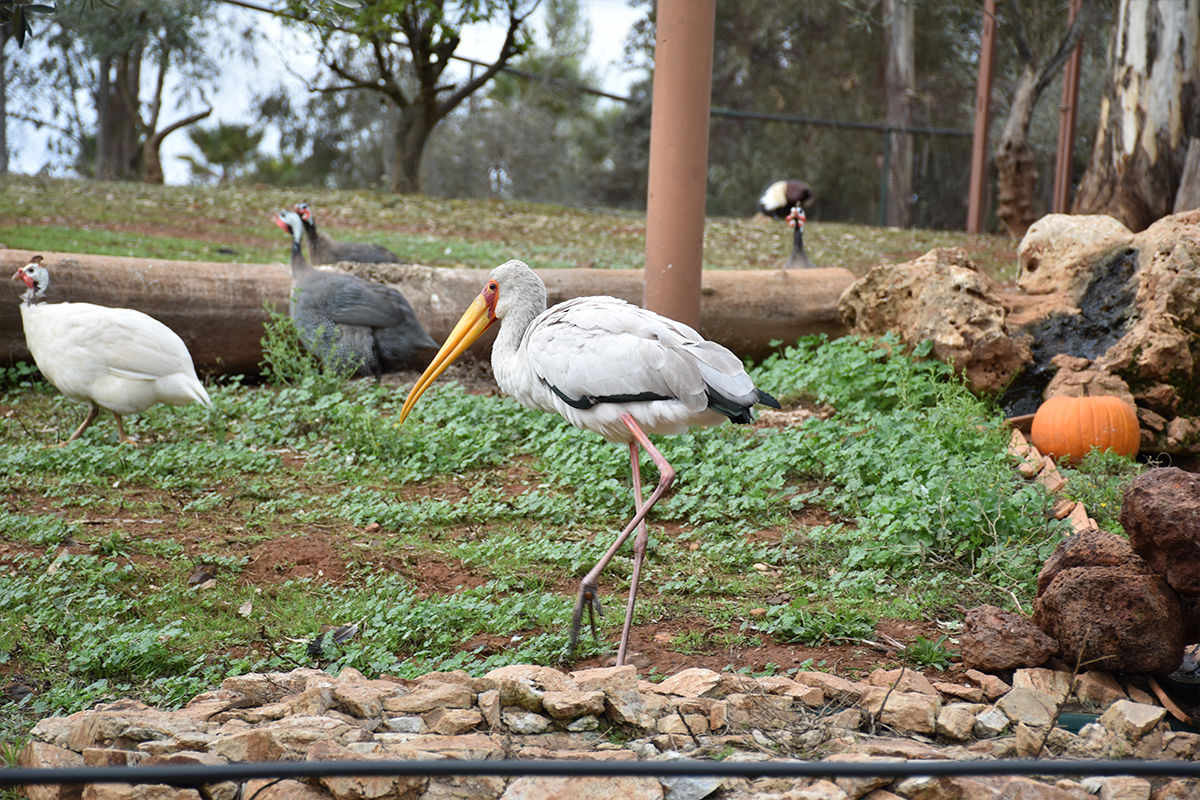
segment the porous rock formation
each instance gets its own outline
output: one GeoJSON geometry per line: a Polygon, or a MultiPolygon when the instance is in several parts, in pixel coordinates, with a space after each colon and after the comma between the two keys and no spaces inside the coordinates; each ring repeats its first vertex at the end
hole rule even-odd
{"type": "Polygon", "coordinates": [[[979,394],[1005,393],[1001,400],[1013,415],[1032,413],[1043,398],[1056,395],[1115,394],[1136,403],[1142,431],[1142,451],[1180,455],[1200,455],[1200,209],[1163,218],[1138,235],[1108,216],[1046,215],[1032,226],[1018,247],[1019,273],[1016,291],[983,275],[961,249],[936,249],[906,264],[876,266],[843,293],[838,308],[850,332],[875,336],[893,330],[910,349],[925,340],[933,341],[932,356],[953,365],[979,394]]]}
{"type": "Polygon", "coordinates": [[[961,248],[938,248],[905,264],[880,264],[844,291],[837,307],[848,328],[855,333],[877,336],[896,331],[904,343],[912,345],[931,340],[932,355],[961,371],[975,391],[992,394],[1001,390],[1031,357],[1027,337],[1012,334],[1006,323],[1006,311],[1000,300],[997,283],[979,270],[961,248]]]}
{"type": "Polygon", "coordinates": [[[1059,644],[1059,657],[1071,664],[1094,664],[1109,671],[1169,674],[1183,662],[1184,620],[1181,601],[1170,585],[1130,548],[1127,539],[1103,532],[1087,530],[1061,541],[1039,575],[1033,622],[1059,644]]]}
{"type": "Polygon", "coordinates": [[[1184,605],[1186,643],[1200,642],[1200,476],[1174,467],[1152,469],[1137,477],[1125,491],[1119,519],[1128,537],[1132,550],[1165,579],[1180,597],[1184,605]]]}
{"type": "Polygon", "coordinates": [[[1033,225],[1020,244],[1018,286],[1027,293],[1057,297],[1063,308],[1054,316],[1065,327],[1076,326],[1085,332],[1070,360],[1056,362],[1057,371],[1043,395],[1117,394],[1130,397],[1138,406],[1143,451],[1183,454],[1200,454],[1200,393],[1196,388],[1200,375],[1200,209],[1165,217],[1137,235],[1107,216],[1048,215],[1033,225]]]}

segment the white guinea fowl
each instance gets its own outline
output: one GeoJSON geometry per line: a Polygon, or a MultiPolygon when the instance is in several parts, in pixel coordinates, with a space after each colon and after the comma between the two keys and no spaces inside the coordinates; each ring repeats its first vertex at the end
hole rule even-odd
{"type": "Polygon", "coordinates": [[[122,416],[139,413],[159,403],[182,406],[196,401],[210,407],[210,398],[197,377],[191,356],[182,339],[164,324],[137,310],[104,307],[86,303],[41,303],[49,283],[48,271],[41,265],[42,256],[36,256],[12,276],[25,282],[27,289],[20,309],[27,345],[42,375],[67,397],[90,407],[85,420],[63,444],[76,440],[104,409],[115,415],[120,443],[134,443],[124,430],[122,416]]]}
{"type": "Polygon", "coordinates": [[[726,421],[751,423],[753,405],[760,403],[779,408],[778,401],[756,387],[738,358],[724,346],[705,340],[691,327],[611,297],[579,297],[547,309],[545,285],[527,265],[514,259],[492,270],[484,288],[410,392],[401,411],[402,423],[429,385],[491,325],[501,323],[492,351],[493,372],[501,389],[523,406],[563,416],[573,425],[629,447],[636,513],[602,558],[581,582],[572,623],[571,648],[574,652],[584,609],[600,612],[597,581],[602,571],[635,529],[633,575],[617,661],[623,665],[647,538],[644,517],[672,483],[676,473],[646,434],[679,434],[694,426],[711,426],[726,421]],[[638,447],[645,448],[659,469],[660,480],[647,501],[642,502],[638,447]]]}

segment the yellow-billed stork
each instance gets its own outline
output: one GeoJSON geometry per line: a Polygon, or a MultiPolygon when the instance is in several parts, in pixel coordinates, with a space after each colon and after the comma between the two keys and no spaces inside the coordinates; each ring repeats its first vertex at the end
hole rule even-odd
{"type": "Polygon", "coordinates": [[[636,528],[630,591],[616,664],[624,663],[641,568],[647,546],[646,515],[673,482],[676,472],[651,442],[646,434],[681,434],[692,426],[713,426],[728,419],[736,423],[752,422],[751,408],[759,403],[778,408],[778,401],[755,386],[739,359],[724,346],[705,340],[691,327],[611,297],[578,297],[547,309],[545,285],[525,263],[514,259],[492,270],[485,286],[407,396],[400,417],[402,423],[430,384],[493,323],[502,322],[491,352],[494,374],[500,389],[527,408],[560,414],[576,427],[592,431],[611,442],[629,444],[636,514],[595,566],[583,577],[573,614],[570,651],[574,653],[585,605],[595,635],[594,613],[603,613],[598,598],[598,576],[636,528]],[[639,466],[639,445],[647,451],[659,469],[659,483],[643,504],[639,466]]]}

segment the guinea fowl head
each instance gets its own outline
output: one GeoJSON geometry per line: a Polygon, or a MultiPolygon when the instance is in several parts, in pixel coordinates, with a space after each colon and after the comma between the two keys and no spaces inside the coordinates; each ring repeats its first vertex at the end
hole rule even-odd
{"type": "Polygon", "coordinates": [[[273,217],[273,221],[281,228],[290,232],[294,240],[298,242],[301,238],[303,231],[303,223],[300,215],[295,210],[284,210],[279,212],[273,217]]]}
{"type": "Polygon", "coordinates": [[[37,255],[32,257],[26,265],[20,268],[13,274],[12,279],[20,279],[26,284],[27,290],[24,296],[24,303],[31,304],[43,295],[48,287],[49,277],[47,270],[41,266],[43,256],[37,255]]]}
{"type": "Polygon", "coordinates": [[[801,206],[797,204],[788,213],[786,220],[792,229],[802,230],[806,222],[806,216],[805,212],[801,206]]]}
{"type": "Polygon", "coordinates": [[[313,216],[311,207],[306,202],[302,202],[295,205],[292,209],[301,216],[302,221],[310,223],[313,221],[313,216]]]}

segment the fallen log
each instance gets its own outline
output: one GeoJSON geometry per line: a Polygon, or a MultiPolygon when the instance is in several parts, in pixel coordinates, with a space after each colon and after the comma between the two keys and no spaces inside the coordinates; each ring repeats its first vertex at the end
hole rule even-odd
{"type": "MultiPolygon", "coordinates": [[[[43,252],[51,277],[48,302],[89,302],[106,306],[134,308],[155,317],[182,336],[201,374],[256,374],[261,371],[263,327],[270,317],[263,304],[285,314],[291,278],[284,264],[224,264],[43,252]]],[[[793,343],[801,336],[823,332],[835,338],[847,332],[836,310],[839,296],[856,278],[843,268],[797,271],[709,271],[702,277],[701,334],[726,346],[743,358],[761,358],[772,351],[771,341],[793,343]]],[[[485,270],[431,268],[417,265],[340,265],[349,271],[392,285],[404,294],[432,338],[442,342],[485,283],[485,270]]],[[[644,273],[637,270],[545,269],[536,271],[546,283],[550,304],[585,295],[610,295],[641,305],[644,273]]],[[[19,311],[20,283],[14,281],[10,301],[0,303],[0,365],[32,360],[25,343],[19,311]]],[[[0,270],[7,277],[28,262],[34,251],[0,250],[0,270]]],[[[493,335],[479,342],[489,350],[493,335]]]]}

